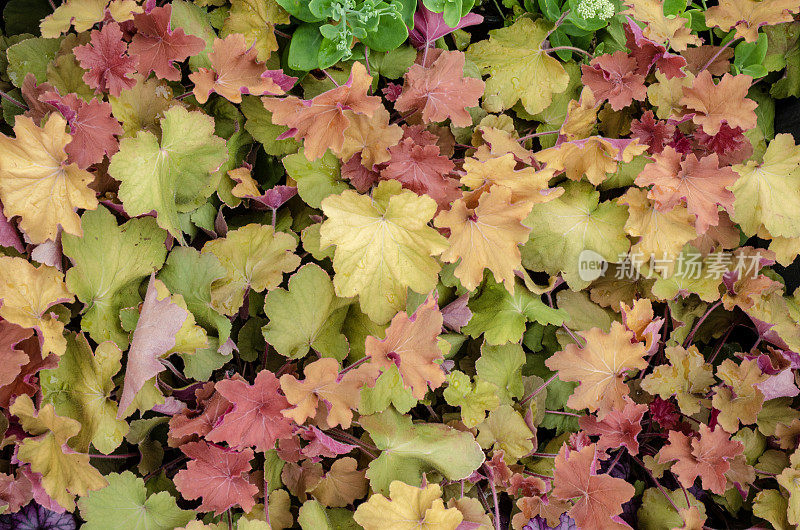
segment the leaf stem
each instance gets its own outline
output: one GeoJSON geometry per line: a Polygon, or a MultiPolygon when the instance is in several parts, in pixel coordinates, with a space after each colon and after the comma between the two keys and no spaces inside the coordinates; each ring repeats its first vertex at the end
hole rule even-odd
{"type": "Polygon", "coordinates": [[[366,362],[371,358],[367,356],[366,356],[362,358],[339,371],[338,376],[340,377],[347,372],[357,367],[366,362]]]}
{"type": "Polygon", "coordinates": [[[523,398],[518,404],[523,405],[529,401],[544,389],[554,380],[558,377],[558,373],[554,373],[551,377],[532,392],[528,395],[523,398]]]}
{"type": "Polygon", "coordinates": [[[522,142],[529,139],[533,138],[547,135],[552,134],[556,134],[560,133],[560,130],[555,130],[551,131],[546,131],[529,134],[524,136],[517,139],[517,141],[522,142]]]}
{"type": "MultiPolygon", "coordinates": [[[[85,455],[91,458],[102,459],[126,459],[140,456],[136,453],[130,453],[115,455],[113,454],[109,455],[99,454],[85,453],[85,455]]],[[[83,452],[79,454],[84,454],[83,452]]]]}
{"type": "Polygon", "coordinates": [[[552,29],[551,29],[544,35],[543,41],[547,40],[552,33],[562,24],[570,12],[568,8],[567,10],[563,12],[559,18],[555,23],[552,29]]]}
{"type": "Polygon", "coordinates": [[[730,46],[733,42],[738,40],[738,37],[736,37],[731,39],[726,43],[722,46],[720,48],[707,62],[700,70],[698,74],[706,69],[721,55],[724,50],[730,46]]]}
{"type": "Polygon", "coordinates": [[[735,324],[729,327],[725,334],[722,338],[707,362],[710,364],[712,364],[724,345],[727,341],[731,333],[736,326],[735,324]]]}
{"type": "Polygon", "coordinates": [[[583,416],[583,415],[564,411],[546,410],[545,409],[545,413],[568,416],[579,418],[583,416]]]}
{"type": "Polygon", "coordinates": [[[700,319],[696,322],[694,326],[685,340],[683,344],[683,348],[687,348],[691,343],[694,336],[699,328],[702,324],[707,318],[710,314],[710,313],[723,303],[721,299],[710,306],[700,319]]]}
{"type": "Polygon", "coordinates": [[[328,79],[332,81],[336,87],[339,87],[340,86],[332,76],[328,73],[326,69],[320,69],[328,78],[328,79]]]}
{"type": "Polygon", "coordinates": [[[26,111],[29,110],[28,106],[21,102],[17,100],[5,92],[0,90],[0,98],[5,99],[14,105],[26,111]]]}
{"type": "Polygon", "coordinates": [[[641,460],[637,457],[633,455],[629,455],[632,460],[639,464],[642,469],[647,473],[656,485],[659,490],[665,497],[676,512],[676,513],[680,514],[680,510],[664,488],[655,477],[652,473],[641,460]]]}
{"type": "Polygon", "coordinates": [[[500,530],[500,518],[498,497],[496,487],[494,483],[493,471],[489,467],[484,464],[483,466],[486,472],[489,483],[491,489],[494,506],[494,522],[495,530],[500,530]]]}
{"type": "Polygon", "coordinates": [[[559,46],[543,49],[544,52],[547,53],[554,51],[570,51],[585,55],[590,59],[594,59],[594,55],[587,51],[576,47],[570,46],[559,46]]]}
{"type": "Polygon", "coordinates": [[[534,453],[530,453],[526,456],[534,457],[545,458],[554,458],[558,455],[557,454],[551,453],[544,453],[532,452],[534,453]]]}

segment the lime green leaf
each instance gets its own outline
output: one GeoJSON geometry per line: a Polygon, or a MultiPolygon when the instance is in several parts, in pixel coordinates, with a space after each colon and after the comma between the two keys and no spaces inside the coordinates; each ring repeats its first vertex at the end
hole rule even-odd
{"type": "Polygon", "coordinates": [[[315,264],[308,264],[299,269],[289,280],[288,290],[276,289],[266,295],[264,309],[270,322],[263,328],[264,339],[282,355],[296,359],[305,356],[311,348],[324,357],[333,357],[341,361],[347,354],[349,350],[347,339],[340,331],[348,310],[350,300],[339,298],[335,295],[333,285],[327,273],[315,264]]]}
{"type": "Polygon", "coordinates": [[[475,364],[477,380],[491,383],[497,387],[497,395],[502,403],[511,403],[514,398],[521,398],[525,389],[521,373],[521,369],[525,362],[525,355],[520,344],[516,342],[499,346],[492,346],[487,342],[481,347],[481,355],[475,364]]]}
{"type": "Polygon", "coordinates": [[[119,530],[169,530],[185,525],[194,518],[194,512],[179,509],[174,498],[167,492],[160,492],[148,497],[144,481],[129,471],[121,473],[111,473],[105,476],[109,483],[105,488],[91,492],[78,501],[81,514],[86,523],[81,527],[86,530],[104,530],[112,528],[119,530]]]}
{"type": "Polygon", "coordinates": [[[521,285],[515,285],[514,294],[509,293],[503,285],[494,282],[487,284],[479,296],[468,304],[473,314],[468,324],[462,328],[462,332],[476,338],[483,333],[487,343],[496,345],[508,342],[517,342],[523,337],[526,321],[535,321],[545,324],[561,325],[568,316],[566,312],[551,308],[543,303],[540,297],[531,293],[521,285]]]}
{"type": "Polygon", "coordinates": [[[207,329],[216,328],[220,344],[224,344],[230,336],[232,326],[230,321],[214,309],[211,302],[211,285],[215,281],[225,277],[227,271],[213,254],[201,254],[193,248],[186,247],[173,249],[166,261],[164,268],[159,272],[158,279],[162,280],[170,292],[182,295],[189,311],[193,314],[199,324],[207,329]]]}
{"type": "Polygon", "coordinates": [[[211,188],[212,175],[228,157],[224,140],[214,135],[214,120],[201,112],[190,112],[179,106],[174,106],[165,112],[161,122],[162,136],[161,141],[150,131],[140,131],[135,138],[123,138],[120,143],[120,151],[112,157],[108,174],[121,182],[119,194],[128,215],[136,216],[156,210],[158,223],[183,244],[184,240],[177,213],[191,211],[202,205],[215,190],[215,186],[211,188]]]}
{"type": "Polygon", "coordinates": [[[80,325],[98,343],[111,339],[124,350],[129,344],[128,334],[122,329],[119,318],[120,310],[140,303],[139,287],[143,279],[163,265],[166,254],[165,241],[167,234],[157,226],[155,219],[148,217],[133,219],[120,226],[109,211],[101,206],[96,210],[85,212],[82,217],[83,236],[79,237],[65,233],[62,237],[63,252],[74,264],[66,273],[67,286],[86,307],[80,325]]]}
{"type": "Polygon", "coordinates": [[[413,486],[420,486],[423,473],[436,470],[449,480],[460,480],[467,477],[480,467],[486,457],[471,433],[461,432],[441,424],[412,424],[412,419],[391,408],[381,413],[360,418],[361,426],[368,431],[376,446],[382,451],[380,456],[369,464],[367,475],[373,490],[387,495],[390,483],[394,480],[399,480],[413,486]]]}
{"type": "Polygon", "coordinates": [[[280,156],[296,152],[301,145],[293,138],[278,140],[277,137],[286,132],[288,127],[272,124],[272,113],[263,106],[260,98],[253,96],[244,96],[240,108],[246,119],[245,128],[257,142],[262,143],[265,153],[275,156],[280,156]]]}
{"type": "Polygon", "coordinates": [[[477,440],[484,449],[503,450],[506,463],[513,464],[534,449],[531,439],[535,436],[522,417],[512,406],[504,404],[489,414],[488,418],[477,427],[479,432],[477,440]]]}
{"type": "Polygon", "coordinates": [[[484,420],[487,411],[494,411],[500,404],[500,399],[497,393],[498,389],[494,384],[484,381],[471,382],[469,376],[460,371],[456,370],[449,374],[447,380],[448,384],[443,393],[444,398],[449,405],[461,408],[461,415],[463,423],[469,428],[475,427],[484,420]]]}
{"type": "MultiPolygon", "coordinates": [[[[663,493],[656,488],[649,488],[643,492],[642,504],[637,513],[642,530],[668,530],[683,527],[683,519],[663,493]]],[[[705,516],[705,506],[691,494],[687,492],[689,501],[687,505],[687,499],[682,489],[667,492],[673,504],[681,509],[692,507],[696,508],[705,516]]]]}
{"type": "Polygon", "coordinates": [[[523,224],[532,228],[530,241],[522,247],[522,261],[525,268],[535,271],[543,271],[553,275],[561,273],[572,290],[584,289],[591,282],[579,276],[579,255],[588,249],[610,262],[617,262],[620,255],[628,251],[630,243],[623,229],[628,216],[627,208],[608,201],[599,203],[599,194],[589,182],[576,182],[567,182],[564,186],[565,191],[563,195],[549,202],[535,205],[523,224]]]}
{"type": "Polygon", "coordinates": [[[302,530],[358,530],[361,528],[353,519],[353,514],[350,510],[339,508],[327,509],[316,500],[308,500],[299,508],[298,521],[302,530]]]}
{"type": "Polygon", "coordinates": [[[33,73],[38,83],[44,82],[47,77],[47,66],[55,57],[60,47],[60,39],[30,38],[17,43],[9,47],[6,51],[8,66],[7,74],[12,83],[20,88],[27,73],[33,73]]]}
{"type": "Polygon", "coordinates": [[[104,454],[109,454],[119,447],[129,428],[127,422],[117,419],[118,404],[109,397],[116,386],[111,378],[120,370],[122,352],[113,342],[107,341],[99,345],[93,354],[87,339],[81,334],[68,334],[67,339],[67,349],[65,354],[61,357],[57,368],[41,371],[40,376],[44,402],[53,404],[57,414],[77,420],[81,425],[81,430],[70,442],[72,447],[81,452],[88,452],[90,444],[104,454]]]}
{"type": "Polygon", "coordinates": [[[549,106],[554,95],[566,91],[569,81],[569,76],[559,61],[543,51],[541,46],[548,32],[545,22],[520,17],[512,26],[489,31],[489,39],[472,44],[467,51],[467,57],[476,63],[483,74],[489,73],[482,104],[489,112],[500,112],[511,107],[519,100],[529,114],[536,114],[549,106]]]}
{"type": "Polygon", "coordinates": [[[213,240],[204,245],[203,254],[214,254],[226,270],[225,276],[212,284],[212,306],[222,314],[233,315],[237,313],[244,303],[245,294],[250,290],[258,292],[277,287],[283,281],[283,274],[294,270],[300,265],[300,258],[293,253],[298,242],[290,235],[283,232],[275,232],[272,227],[253,223],[228,232],[226,237],[213,240]]]}
{"type": "Polygon", "coordinates": [[[360,395],[359,414],[368,415],[384,411],[392,406],[403,415],[417,404],[417,400],[412,394],[410,389],[405,387],[397,365],[393,365],[379,376],[372,387],[366,385],[361,388],[360,395]]]}
{"type": "Polygon", "coordinates": [[[341,180],[339,160],[330,150],[326,151],[322,158],[309,162],[304,153],[303,147],[297,153],[284,157],[282,162],[288,174],[297,184],[298,193],[303,201],[315,208],[319,208],[323,199],[332,195],[337,195],[350,187],[341,180]]]}

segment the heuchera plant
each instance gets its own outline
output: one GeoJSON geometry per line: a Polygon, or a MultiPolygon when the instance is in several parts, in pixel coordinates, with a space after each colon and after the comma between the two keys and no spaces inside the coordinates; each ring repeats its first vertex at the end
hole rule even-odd
{"type": "Polygon", "coordinates": [[[0,37],[0,502],[0,528],[319,530],[460,530],[794,528],[800,523],[800,291],[787,268],[800,254],[800,146],[774,119],[800,91],[800,1],[495,0],[9,0],[3,10],[0,37]]]}

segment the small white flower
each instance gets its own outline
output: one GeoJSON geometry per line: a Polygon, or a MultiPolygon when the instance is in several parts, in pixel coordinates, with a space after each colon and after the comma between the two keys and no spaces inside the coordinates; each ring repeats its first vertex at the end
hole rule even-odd
{"type": "Polygon", "coordinates": [[[610,0],[581,0],[577,7],[577,11],[580,16],[585,19],[598,18],[605,20],[609,19],[614,16],[615,12],[613,4],[610,0]]]}

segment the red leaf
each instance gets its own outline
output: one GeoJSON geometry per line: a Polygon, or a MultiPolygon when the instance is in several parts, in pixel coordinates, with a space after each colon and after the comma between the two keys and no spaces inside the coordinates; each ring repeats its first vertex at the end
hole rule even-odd
{"type": "Polygon", "coordinates": [[[646,88],[644,84],[644,76],[637,72],[637,60],[623,51],[618,51],[613,54],[602,55],[594,58],[589,65],[582,65],[582,82],[591,89],[598,102],[607,99],[613,109],[618,111],[631,104],[633,100],[644,101],[646,97],[646,88]]]}
{"type": "Polygon", "coordinates": [[[444,21],[443,13],[435,13],[426,8],[424,4],[420,4],[414,16],[414,29],[409,32],[409,37],[415,48],[420,49],[427,47],[433,47],[435,41],[457,30],[462,28],[479,24],[483,22],[483,16],[473,13],[469,13],[460,20],[456,27],[450,27],[444,21]]]}
{"type": "Polygon", "coordinates": [[[178,28],[173,31],[170,27],[171,13],[171,4],[160,7],[156,7],[148,13],[134,15],[134,23],[137,29],[137,33],[133,38],[129,50],[132,55],[138,56],[139,61],[138,72],[145,76],[154,71],[157,77],[173,81],[179,81],[181,77],[180,70],[174,66],[172,62],[180,62],[205,50],[205,42],[200,38],[185,34],[182,28],[178,28]]]}
{"type": "Polygon", "coordinates": [[[640,143],[649,145],[648,154],[657,154],[662,152],[665,144],[672,139],[676,127],[671,123],[667,121],[655,120],[652,110],[647,110],[639,120],[633,119],[630,126],[632,137],[640,139],[640,143]]]}
{"type": "Polygon", "coordinates": [[[635,404],[628,396],[624,397],[626,404],[622,410],[612,410],[600,421],[594,416],[582,416],[579,420],[580,427],[589,435],[599,435],[600,439],[597,445],[597,451],[605,451],[609,449],[625,446],[632,455],[637,455],[639,450],[639,444],[636,438],[642,429],[641,423],[644,413],[648,410],[648,406],[635,404]]]}
{"type": "Polygon", "coordinates": [[[681,70],[688,62],[681,56],[667,52],[665,47],[658,43],[645,37],[639,25],[629,17],[625,17],[629,23],[624,26],[626,38],[626,47],[631,51],[631,55],[635,58],[639,67],[638,73],[646,76],[653,65],[665,74],[666,78],[681,77],[687,75],[681,70]]]}
{"type": "Polygon", "coordinates": [[[273,373],[263,369],[257,376],[252,386],[245,381],[229,379],[216,383],[216,391],[233,404],[233,408],[223,416],[222,422],[209,433],[206,438],[211,441],[226,442],[232,447],[239,449],[252,446],[260,453],[274,448],[277,439],[292,437],[292,423],[281,414],[281,410],[289,407],[289,402],[278,392],[280,385],[273,373]]]}
{"type": "Polygon", "coordinates": [[[100,31],[94,29],[91,33],[91,40],[89,44],[75,47],[73,53],[83,69],[87,70],[83,77],[88,86],[95,89],[97,93],[108,92],[117,98],[124,89],[130,89],[137,84],[135,80],[129,77],[135,70],[138,62],[136,57],[130,57],[126,55],[126,46],[119,24],[115,23],[105,24],[100,31]]]}
{"type": "Polygon", "coordinates": [[[22,349],[17,347],[19,343],[33,336],[33,330],[21,327],[17,325],[4,320],[0,320],[0,387],[8,385],[14,381],[20,373],[23,366],[28,363],[29,358],[26,352],[22,349]]]}
{"type": "Polygon", "coordinates": [[[71,141],[65,148],[70,160],[83,169],[102,161],[105,154],[110,157],[118,151],[119,143],[115,136],[122,135],[124,131],[119,122],[111,115],[112,109],[109,103],[94,99],[87,103],[79,98],[74,94],[68,94],[62,97],[56,92],[49,92],[40,96],[40,100],[54,106],[66,119],[70,127],[71,141]]]}
{"type": "Polygon", "coordinates": [[[405,81],[402,94],[396,100],[395,109],[401,112],[422,109],[422,119],[423,123],[440,122],[450,118],[454,125],[464,127],[472,125],[472,119],[465,108],[477,106],[484,90],[484,83],[479,79],[463,77],[463,71],[465,60],[465,53],[458,51],[442,51],[433,64],[427,67],[417,64],[412,65],[404,77],[405,81]]]}
{"type": "Polygon", "coordinates": [[[188,442],[207,435],[219,421],[222,416],[230,409],[231,403],[215,390],[214,382],[208,382],[195,391],[197,405],[196,409],[187,409],[169,419],[169,427],[168,446],[173,447],[178,447],[188,442]]]}
{"type": "Polygon", "coordinates": [[[321,457],[330,458],[334,458],[340,455],[348,453],[357,448],[357,446],[336,441],[332,438],[316,427],[312,425],[308,429],[301,432],[300,436],[304,439],[311,442],[301,450],[302,454],[310,458],[314,462],[319,462],[321,457]]]}
{"type": "Polygon", "coordinates": [[[204,442],[192,442],[181,447],[185,455],[193,459],[187,465],[187,469],[179,471],[174,478],[175,487],[187,501],[202,497],[202,503],[197,510],[206,512],[214,511],[217,516],[232,506],[239,506],[247,513],[255,506],[254,496],[259,492],[258,487],[249,481],[248,473],[251,469],[250,461],[255,456],[250,448],[241,452],[230,450],[204,442]]]}
{"type": "Polygon", "coordinates": [[[420,195],[426,194],[435,200],[442,207],[446,207],[461,195],[457,181],[446,176],[454,167],[454,163],[447,158],[441,155],[439,147],[435,145],[420,145],[410,138],[406,138],[396,145],[389,148],[391,158],[386,168],[381,171],[381,179],[397,179],[404,187],[420,195]]]}

